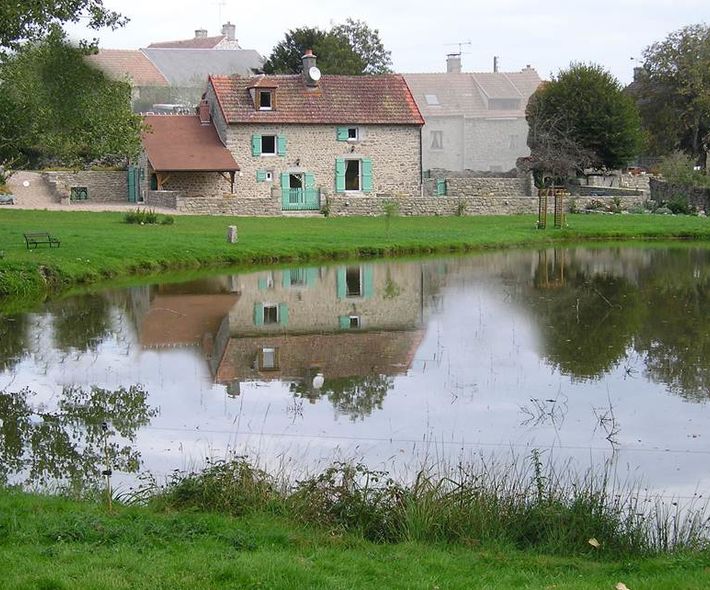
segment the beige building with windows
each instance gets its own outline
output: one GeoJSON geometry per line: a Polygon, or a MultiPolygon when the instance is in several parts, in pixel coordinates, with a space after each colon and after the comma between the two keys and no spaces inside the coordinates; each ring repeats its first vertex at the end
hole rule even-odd
{"type": "Polygon", "coordinates": [[[423,170],[440,169],[454,171],[470,170],[492,172],[504,172],[515,168],[517,158],[529,155],[527,144],[528,126],[525,117],[527,102],[542,81],[535,70],[529,66],[518,72],[465,73],[461,71],[461,55],[450,55],[447,60],[447,73],[404,74],[426,123],[422,132],[423,170]]]}

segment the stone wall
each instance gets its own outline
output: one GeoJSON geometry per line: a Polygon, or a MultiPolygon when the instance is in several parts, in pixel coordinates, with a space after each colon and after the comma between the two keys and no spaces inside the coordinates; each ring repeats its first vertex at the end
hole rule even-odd
{"type": "MultiPolygon", "coordinates": [[[[420,131],[418,126],[358,126],[361,139],[355,142],[337,141],[335,125],[231,125],[227,130],[227,146],[240,166],[241,172],[235,191],[239,196],[260,197],[270,197],[272,186],[280,187],[280,176],[281,172],[298,173],[308,172],[313,173],[316,187],[332,193],[335,188],[335,158],[355,159],[370,158],[372,162],[373,193],[384,192],[391,193],[418,194],[420,190],[420,131]],[[270,135],[283,135],[287,140],[285,156],[271,155],[252,156],[251,147],[253,134],[270,135]],[[259,182],[256,177],[257,170],[271,170],[273,181],[259,182]]],[[[215,122],[218,129],[222,126],[222,122],[215,122]]]]}
{"type": "Polygon", "coordinates": [[[583,197],[588,196],[592,197],[605,196],[611,197],[616,196],[626,196],[631,197],[640,195],[645,197],[642,191],[630,188],[609,187],[603,186],[580,186],[578,187],[573,187],[573,193],[583,197]]]}
{"type": "Polygon", "coordinates": [[[88,191],[88,202],[117,203],[124,203],[128,201],[128,184],[126,171],[50,171],[42,173],[58,201],[69,200],[71,192],[71,187],[86,187],[88,191]]]}
{"type": "Polygon", "coordinates": [[[645,194],[636,192],[631,194],[618,196],[605,195],[597,196],[581,196],[565,197],[566,203],[566,210],[573,208],[579,211],[591,209],[600,209],[599,204],[603,205],[603,208],[609,208],[615,206],[618,199],[620,208],[625,211],[638,207],[642,207],[647,199],[645,194]]]}
{"type": "Polygon", "coordinates": [[[687,197],[688,205],[698,211],[710,212],[710,188],[686,187],[687,186],[675,185],[652,177],[650,184],[650,198],[657,203],[668,202],[687,197]]]}

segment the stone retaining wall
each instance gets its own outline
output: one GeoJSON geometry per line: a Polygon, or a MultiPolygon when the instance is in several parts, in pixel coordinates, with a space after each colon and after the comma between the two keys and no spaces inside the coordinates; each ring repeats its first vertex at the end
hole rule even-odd
{"type": "Polygon", "coordinates": [[[281,198],[241,197],[227,193],[217,196],[194,196],[186,199],[182,191],[163,191],[149,190],[144,193],[146,207],[156,207],[171,208],[183,213],[198,215],[266,216],[281,215],[281,198]]]}
{"type": "Polygon", "coordinates": [[[128,201],[128,184],[126,171],[49,171],[42,174],[51,188],[58,201],[69,201],[71,193],[71,187],[86,187],[88,191],[88,202],[114,203],[124,203],[128,201]]]}
{"type": "Polygon", "coordinates": [[[573,187],[576,195],[583,197],[598,197],[602,196],[604,197],[625,196],[630,197],[639,196],[643,196],[646,198],[642,191],[630,188],[609,187],[601,186],[581,186],[577,187],[573,187]]]}
{"type": "Polygon", "coordinates": [[[699,211],[710,212],[710,188],[704,188],[690,187],[672,184],[652,177],[650,184],[650,199],[658,203],[665,202],[670,202],[682,198],[687,197],[689,206],[699,211]]]}

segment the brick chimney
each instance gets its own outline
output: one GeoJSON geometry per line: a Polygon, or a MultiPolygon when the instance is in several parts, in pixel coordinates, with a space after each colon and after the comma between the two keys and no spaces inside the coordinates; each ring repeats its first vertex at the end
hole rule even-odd
{"type": "Polygon", "coordinates": [[[460,53],[456,53],[452,54],[448,54],[446,59],[447,73],[461,73],[462,70],[461,55],[460,53]]]}
{"type": "Polygon", "coordinates": [[[201,125],[210,125],[210,107],[209,103],[206,99],[202,99],[199,104],[198,113],[201,125]]]}
{"type": "Polygon", "coordinates": [[[195,39],[202,38],[206,38],[208,33],[209,32],[205,29],[196,29],[195,32],[195,39]]]}
{"type": "Polygon", "coordinates": [[[224,35],[228,41],[236,41],[236,26],[229,21],[222,26],[222,35],[224,35]]]}
{"type": "Polygon", "coordinates": [[[319,77],[315,79],[311,76],[310,72],[311,68],[316,67],[316,57],[313,53],[311,49],[306,49],[304,54],[302,57],[302,74],[305,82],[307,86],[312,87],[318,87],[318,81],[319,77]]]}

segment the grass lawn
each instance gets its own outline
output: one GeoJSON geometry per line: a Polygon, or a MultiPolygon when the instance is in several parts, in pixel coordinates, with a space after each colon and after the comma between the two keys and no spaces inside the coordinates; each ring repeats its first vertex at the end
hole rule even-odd
{"type": "Polygon", "coordinates": [[[0,251],[5,252],[0,262],[0,297],[34,299],[79,284],[95,283],[108,279],[167,270],[298,261],[319,259],[463,251],[490,248],[531,246],[591,239],[659,239],[676,238],[710,240],[710,219],[690,216],[630,215],[571,215],[565,229],[536,230],[534,216],[424,217],[399,217],[392,219],[388,230],[384,218],[239,218],[204,216],[179,216],[173,225],[125,225],[122,213],[64,212],[1,209],[0,214],[0,251]],[[30,251],[26,249],[22,233],[46,230],[61,240],[61,247],[50,249],[46,245],[30,251]],[[238,225],[239,244],[226,244],[227,225],[238,225]]]}
{"type": "Polygon", "coordinates": [[[0,589],[102,590],[135,589],[165,590],[234,588],[305,589],[487,589],[613,589],[620,581],[632,590],[705,589],[710,587],[710,553],[674,554],[661,557],[602,560],[591,554],[583,557],[558,557],[500,547],[408,543],[392,544],[373,544],[353,535],[299,525],[269,513],[258,512],[239,518],[196,512],[159,512],[146,508],[118,506],[110,514],[103,506],[55,497],[36,496],[6,490],[0,491],[0,589]]]}

